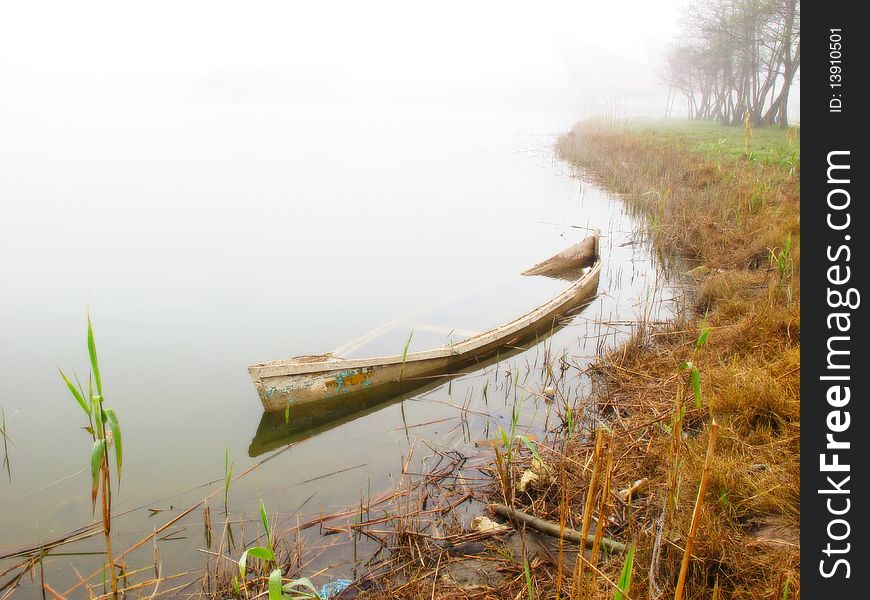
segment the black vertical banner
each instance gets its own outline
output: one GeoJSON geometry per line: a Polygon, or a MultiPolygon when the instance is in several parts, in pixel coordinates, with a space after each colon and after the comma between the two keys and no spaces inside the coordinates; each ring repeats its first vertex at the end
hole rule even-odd
{"type": "Polygon", "coordinates": [[[858,12],[861,3],[817,2],[805,6],[802,34],[806,33],[800,74],[802,159],[801,186],[801,258],[802,269],[801,446],[801,590],[804,598],[868,597],[866,578],[870,575],[868,522],[868,485],[870,481],[870,412],[867,407],[870,375],[867,328],[867,261],[870,239],[866,191],[870,171],[865,130],[868,106],[865,80],[870,33],[858,12]]]}

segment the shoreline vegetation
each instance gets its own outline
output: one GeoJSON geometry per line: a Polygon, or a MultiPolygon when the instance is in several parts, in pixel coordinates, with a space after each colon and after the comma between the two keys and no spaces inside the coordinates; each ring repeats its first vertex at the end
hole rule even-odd
{"type": "MultiPolygon", "coordinates": [[[[481,469],[490,479],[475,489],[475,500],[492,502],[487,516],[501,515],[518,524],[514,535],[479,527],[470,534],[446,514],[440,517],[441,528],[423,524],[418,510],[392,534],[393,559],[405,566],[376,577],[364,597],[537,598],[799,598],[800,316],[800,129],[756,129],[698,122],[591,121],[580,124],[557,141],[557,156],[646,216],[647,234],[667,266],[675,256],[690,261],[683,317],[667,324],[640,325],[630,342],[600,356],[591,373],[596,384],[588,407],[600,424],[591,435],[581,435],[567,406],[561,421],[540,444],[512,445],[513,430],[481,469]],[[569,539],[588,540],[582,560],[569,539]],[[522,525],[541,521],[553,538],[522,525]],[[616,544],[629,551],[607,553],[616,544]],[[433,543],[433,530],[441,532],[439,543],[433,543]]],[[[442,477],[437,492],[425,476],[416,496],[446,507],[467,482],[442,477]]]]}
{"type": "Polygon", "coordinates": [[[638,543],[636,597],[671,597],[693,521],[693,507],[703,480],[712,422],[719,426],[692,552],[684,598],[799,598],[800,450],[800,129],[755,129],[694,122],[675,125],[664,122],[614,126],[591,123],[580,125],[559,141],[558,155],[647,215],[652,240],[664,255],[680,255],[698,263],[688,274],[696,283],[688,289],[691,312],[668,326],[640,332],[629,343],[601,358],[598,367],[602,382],[596,399],[600,407],[610,410],[615,454],[623,458],[625,477],[650,480],[649,491],[628,525],[638,543]],[[664,539],[659,544],[651,533],[664,513],[664,539]],[[686,375],[685,362],[694,363],[699,376],[686,375]],[[643,424],[662,416],[659,429],[643,424]],[[679,444],[667,428],[683,431],[679,444]],[[686,414],[675,418],[680,404],[686,414]],[[663,499],[674,502],[665,511],[663,499]]]}
{"type": "MultiPolygon", "coordinates": [[[[105,534],[99,521],[53,540],[0,558],[22,561],[0,572],[0,600],[6,600],[26,576],[51,598],[173,597],[301,599],[306,598],[443,598],[542,599],[561,598],[654,599],[799,598],[800,314],[800,129],[756,129],[698,122],[601,120],[581,123],[558,140],[555,153],[584,179],[596,181],[644,217],[645,229],[636,235],[655,248],[666,271],[686,284],[679,318],[669,323],[637,322],[631,340],[602,354],[584,373],[592,380],[592,394],[569,401],[582,373],[548,347],[544,361],[552,385],[533,398],[514,373],[505,400],[513,403],[512,420],[470,456],[424,443],[412,446],[398,480],[388,491],[362,493],[356,506],[305,520],[293,515],[271,516],[266,505],[254,519],[226,508],[233,483],[292,446],[286,447],[235,475],[228,454],[221,486],[138,541],[115,550],[117,583],[102,569],[86,574],[70,589],[57,591],[42,579],[42,561],[55,550],[105,534]],[[185,517],[201,515],[206,570],[164,574],[155,538],[185,517]],[[524,433],[518,423],[523,402],[550,402],[550,428],[540,440],[524,433]],[[320,586],[322,558],[340,545],[353,554],[353,580],[336,580],[320,586]]],[[[107,443],[99,456],[109,459],[107,443]]]]}

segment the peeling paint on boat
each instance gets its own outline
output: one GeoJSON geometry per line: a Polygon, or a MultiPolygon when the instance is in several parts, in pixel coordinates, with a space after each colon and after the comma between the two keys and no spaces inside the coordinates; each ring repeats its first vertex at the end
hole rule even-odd
{"type": "Polygon", "coordinates": [[[362,369],[347,370],[338,373],[333,380],[324,382],[326,387],[332,394],[339,394],[346,391],[351,387],[357,386],[361,384],[367,386],[372,384],[372,377],[373,367],[362,369]]]}

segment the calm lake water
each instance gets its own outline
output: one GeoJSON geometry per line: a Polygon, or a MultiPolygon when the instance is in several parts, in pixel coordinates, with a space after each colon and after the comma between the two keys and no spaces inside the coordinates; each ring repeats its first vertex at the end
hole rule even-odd
{"type": "MultiPolygon", "coordinates": [[[[597,299],[546,344],[582,367],[602,344],[613,345],[630,333],[630,326],[595,326],[593,320],[632,321],[649,311],[653,318],[667,317],[671,306],[648,248],[631,236],[636,224],[620,202],[594,186],[576,180],[551,154],[555,136],[568,128],[576,115],[411,108],[167,102],[124,106],[5,106],[0,113],[0,283],[0,402],[7,419],[11,481],[0,471],[0,554],[59,535],[91,521],[88,466],[90,437],[80,429],[84,418],[58,376],[56,367],[87,373],[85,310],[93,319],[107,402],[117,410],[124,434],[124,475],[114,506],[116,514],[136,508],[113,523],[122,549],[220,485],[227,451],[237,473],[266,456],[255,437],[263,412],[246,370],[249,363],[329,351],[415,309],[469,290],[488,290],[454,328],[484,328],[486,319],[517,316],[557,291],[560,284],[539,277],[517,283],[516,274],[601,227],[604,265],[597,299]],[[152,518],[146,508],[164,509],[152,518]]],[[[309,498],[298,514],[315,515],[357,503],[362,491],[388,488],[410,446],[423,438],[464,450],[508,419],[511,407],[490,398],[485,408],[480,392],[488,377],[494,390],[512,369],[528,369],[544,347],[539,345],[506,361],[309,437],[232,486],[230,512],[252,514],[262,498],[270,512],[289,517],[309,498]],[[490,416],[472,415],[467,433],[457,428],[457,408],[468,400],[490,416]]],[[[166,573],[203,565],[201,515],[192,515],[159,544],[166,573]]],[[[73,565],[83,572],[100,567],[100,558],[60,556],[46,561],[46,579],[58,590],[76,581],[73,565]]],[[[540,429],[549,411],[543,401],[524,404],[523,427],[540,429]]],[[[380,342],[400,354],[408,331],[398,328],[380,342]]],[[[151,563],[151,545],[128,561],[131,568],[151,563]]],[[[430,315],[439,325],[450,326],[449,304],[430,315]]],[[[539,372],[522,382],[531,394],[541,389],[539,372]]],[[[20,590],[22,597],[39,595],[36,586],[20,590]]]]}

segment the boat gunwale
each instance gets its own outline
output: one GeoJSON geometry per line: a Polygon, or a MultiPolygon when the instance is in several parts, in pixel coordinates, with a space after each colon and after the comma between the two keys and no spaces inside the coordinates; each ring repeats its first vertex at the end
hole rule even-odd
{"type": "Polygon", "coordinates": [[[253,364],[248,367],[250,375],[257,381],[273,377],[287,376],[318,373],[397,364],[402,363],[407,364],[422,361],[463,355],[508,336],[534,323],[575,298],[582,289],[600,276],[602,260],[598,255],[589,271],[578,279],[562,292],[539,306],[507,323],[488,330],[450,346],[413,352],[406,355],[393,355],[368,358],[336,359],[301,363],[292,358],[253,364]]]}

